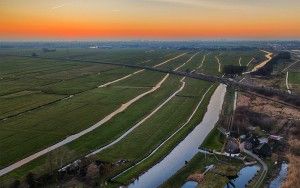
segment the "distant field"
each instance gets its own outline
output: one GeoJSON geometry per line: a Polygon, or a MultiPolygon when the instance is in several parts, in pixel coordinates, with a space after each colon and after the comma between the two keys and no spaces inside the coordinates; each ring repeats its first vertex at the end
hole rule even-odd
{"type": "Polygon", "coordinates": [[[290,86],[291,84],[291,89],[296,92],[299,93],[300,93],[300,72],[289,72],[289,76],[288,81],[290,86]]]}

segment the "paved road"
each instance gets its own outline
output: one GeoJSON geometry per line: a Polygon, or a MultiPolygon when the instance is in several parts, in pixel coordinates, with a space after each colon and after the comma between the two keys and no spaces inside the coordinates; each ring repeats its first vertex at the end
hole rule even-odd
{"type": "Polygon", "coordinates": [[[244,148],[243,152],[257,160],[262,166],[263,168],[263,170],[260,177],[258,179],[254,185],[254,188],[260,188],[266,176],[268,171],[268,167],[265,162],[256,155],[251,152],[252,151],[246,150],[244,148]]]}

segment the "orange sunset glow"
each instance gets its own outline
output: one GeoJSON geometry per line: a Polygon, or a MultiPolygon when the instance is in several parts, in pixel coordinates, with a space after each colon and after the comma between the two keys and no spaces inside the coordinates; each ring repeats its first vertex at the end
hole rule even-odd
{"type": "Polygon", "coordinates": [[[0,33],[1,39],[9,39],[13,38],[28,39],[38,38],[69,39],[126,38],[142,39],[147,38],[232,38],[300,38],[300,1],[294,0],[276,0],[272,1],[266,0],[247,0],[243,1],[229,0],[103,0],[99,1],[95,0],[43,0],[39,1],[29,0],[2,0],[0,3],[0,33]]]}

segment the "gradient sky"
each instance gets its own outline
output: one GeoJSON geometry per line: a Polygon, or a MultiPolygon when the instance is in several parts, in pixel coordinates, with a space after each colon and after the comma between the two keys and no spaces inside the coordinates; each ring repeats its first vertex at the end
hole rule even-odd
{"type": "Polygon", "coordinates": [[[230,38],[287,38],[300,39],[300,0],[0,0],[0,39],[4,40],[17,39],[172,39],[176,38],[181,39],[230,38]]]}

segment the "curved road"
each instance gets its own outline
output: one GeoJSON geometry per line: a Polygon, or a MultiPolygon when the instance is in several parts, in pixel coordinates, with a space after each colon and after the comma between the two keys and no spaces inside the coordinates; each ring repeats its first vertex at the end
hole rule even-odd
{"type": "Polygon", "coordinates": [[[268,167],[265,162],[256,155],[250,151],[245,149],[244,148],[243,152],[255,159],[262,165],[263,169],[263,170],[260,177],[258,179],[254,185],[254,188],[260,188],[266,176],[268,171],[268,167]]]}

